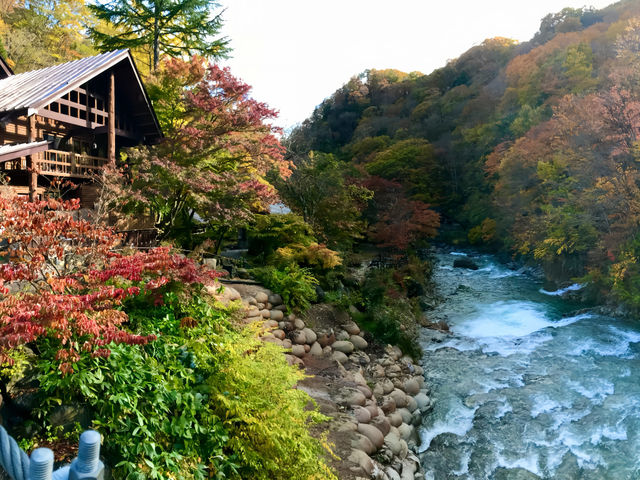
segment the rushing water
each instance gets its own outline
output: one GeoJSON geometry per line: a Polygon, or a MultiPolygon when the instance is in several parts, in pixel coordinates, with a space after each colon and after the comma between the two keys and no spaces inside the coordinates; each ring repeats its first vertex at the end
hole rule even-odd
{"type": "Polygon", "coordinates": [[[435,402],[434,410],[424,420],[421,431],[421,460],[428,479],[520,480],[527,479],[606,480],[640,479],[640,324],[594,314],[571,315],[578,306],[541,290],[541,279],[526,270],[510,270],[489,256],[472,257],[481,268],[475,271],[452,268],[453,262],[461,252],[437,254],[436,282],[445,300],[431,315],[447,319],[452,335],[426,330],[423,337],[425,375],[435,402]]]}

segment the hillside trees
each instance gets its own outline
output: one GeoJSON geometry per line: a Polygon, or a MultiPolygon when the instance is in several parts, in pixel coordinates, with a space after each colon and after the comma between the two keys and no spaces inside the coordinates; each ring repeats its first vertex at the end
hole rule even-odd
{"type": "Polygon", "coordinates": [[[198,54],[214,59],[224,56],[228,52],[227,41],[218,34],[223,23],[220,14],[211,14],[219,6],[215,0],[111,0],[107,2],[95,2],[89,7],[98,20],[104,22],[103,26],[98,25],[90,29],[91,37],[99,49],[105,51],[115,49],[127,48],[143,52],[147,59],[149,68],[155,71],[163,55],[171,57],[183,57],[198,54]]]}
{"type": "Polygon", "coordinates": [[[91,24],[93,20],[83,0],[60,1],[56,0],[40,0],[25,2],[18,0],[9,0],[0,4],[0,41],[4,48],[3,55],[16,73],[48,66],[54,63],[76,59],[93,53],[93,47],[84,35],[85,25],[91,24]]]}
{"type": "Polygon", "coordinates": [[[364,237],[366,226],[361,214],[372,194],[369,190],[357,184],[353,177],[357,172],[351,171],[348,165],[336,159],[334,155],[310,152],[308,156],[295,159],[293,172],[289,178],[280,180],[276,185],[280,194],[287,205],[302,216],[305,222],[309,223],[320,238],[333,249],[349,250],[354,242],[364,237]]]}
{"type": "Polygon", "coordinates": [[[278,129],[267,122],[277,114],[266,105],[251,98],[249,86],[232,76],[229,70],[206,63],[201,58],[195,57],[189,61],[171,59],[162,64],[149,89],[167,138],[157,146],[132,148],[127,155],[125,192],[121,199],[121,207],[128,211],[149,209],[162,238],[174,238],[188,249],[208,238],[213,238],[218,248],[226,232],[248,223],[255,212],[264,211],[276,198],[276,190],[264,179],[267,172],[276,168],[285,179],[290,173],[289,162],[284,160],[282,148],[276,136],[278,129]]]}

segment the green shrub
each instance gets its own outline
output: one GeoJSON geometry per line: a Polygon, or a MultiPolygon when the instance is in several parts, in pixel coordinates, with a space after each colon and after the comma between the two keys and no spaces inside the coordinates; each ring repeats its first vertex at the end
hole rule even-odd
{"type": "Polygon", "coordinates": [[[146,345],[109,345],[112,354],[105,358],[83,354],[74,366],[74,374],[62,375],[55,361],[56,345],[41,341],[39,345],[40,359],[36,366],[41,398],[38,414],[45,429],[53,412],[61,405],[80,405],[89,411],[92,426],[104,435],[103,453],[113,469],[115,478],[136,479],[206,479],[336,479],[323,461],[328,445],[321,439],[315,439],[308,432],[309,424],[325,419],[315,411],[306,409],[311,397],[293,387],[303,376],[297,369],[288,365],[281,349],[271,344],[263,344],[252,330],[237,331],[231,322],[233,311],[216,308],[199,296],[184,298],[174,293],[166,293],[164,305],[156,306],[153,298],[139,299],[125,304],[133,328],[154,332],[159,339],[146,345]]]}
{"type": "Polygon", "coordinates": [[[302,312],[309,308],[311,302],[316,300],[316,293],[315,286],[318,285],[318,281],[308,269],[300,267],[296,264],[290,264],[281,269],[271,266],[256,268],[251,271],[252,275],[269,289],[281,295],[286,306],[292,310],[302,312]]]}

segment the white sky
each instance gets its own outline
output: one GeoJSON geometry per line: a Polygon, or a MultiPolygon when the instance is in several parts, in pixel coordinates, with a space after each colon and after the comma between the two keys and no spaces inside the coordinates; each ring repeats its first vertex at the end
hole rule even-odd
{"type": "MultiPolygon", "coordinates": [[[[585,0],[324,0],[221,0],[225,25],[222,33],[231,39],[232,58],[223,64],[230,66],[233,74],[253,86],[253,97],[281,111],[278,125],[288,128],[308,117],[315,107],[353,76],[369,68],[393,68],[407,72],[414,71],[429,73],[485,39],[498,36],[524,41],[529,40],[539,28],[540,21],[546,14],[558,12],[565,7],[580,7],[585,5],[585,0]]],[[[611,4],[613,0],[586,0],[588,4],[598,8],[611,4]]]]}

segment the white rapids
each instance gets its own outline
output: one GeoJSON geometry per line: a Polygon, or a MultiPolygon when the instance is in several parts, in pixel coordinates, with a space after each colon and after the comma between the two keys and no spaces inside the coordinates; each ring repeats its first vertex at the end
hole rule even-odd
{"type": "Polygon", "coordinates": [[[423,333],[425,375],[435,401],[434,410],[424,418],[421,430],[420,455],[427,478],[478,480],[544,479],[623,480],[640,479],[640,324],[588,313],[570,314],[580,306],[564,301],[561,295],[583,288],[577,284],[555,292],[540,289],[540,279],[526,269],[512,270],[496,262],[491,256],[472,256],[480,268],[476,271],[453,268],[453,261],[467,252],[437,254],[436,283],[446,301],[427,315],[448,321],[451,331],[448,335],[428,330],[423,333]]]}

